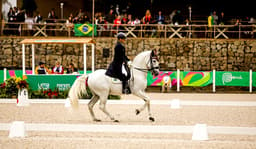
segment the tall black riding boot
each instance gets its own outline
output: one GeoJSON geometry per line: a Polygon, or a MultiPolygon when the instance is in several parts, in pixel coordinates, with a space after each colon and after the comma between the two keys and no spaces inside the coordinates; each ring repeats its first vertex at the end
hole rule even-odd
{"type": "Polygon", "coordinates": [[[122,93],[125,94],[130,94],[131,92],[130,88],[128,84],[128,81],[122,81],[122,93]]]}

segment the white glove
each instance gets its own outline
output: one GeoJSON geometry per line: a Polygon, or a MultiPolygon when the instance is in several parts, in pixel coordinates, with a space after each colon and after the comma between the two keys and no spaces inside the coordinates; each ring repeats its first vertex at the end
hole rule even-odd
{"type": "Polygon", "coordinates": [[[132,63],[132,61],[128,61],[127,63],[129,68],[130,67],[132,63]]]}

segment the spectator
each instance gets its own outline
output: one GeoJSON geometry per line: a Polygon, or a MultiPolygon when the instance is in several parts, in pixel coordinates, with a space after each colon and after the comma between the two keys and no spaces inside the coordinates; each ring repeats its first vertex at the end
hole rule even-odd
{"type": "Polygon", "coordinates": [[[118,33],[119,28],[120,30],[121,20],[121,16],[119,14],[114,21],[114,26],[113,26],[117,31],[118,33]]]}
{"type": "Polygon", "coordinates": [[[50,12],[48,14],[48,18],[47,23],[56,23],[56,19],[58,19],[57,15],[56,17],[55,9],[53,7],[50,12]]]}
{"type": "Polygon", "coordinates": [[[135,25],[139,25],[141,22],[139,18],[137,17],[135,17],[135,19],[132,24],[135,25]]]}
{"type": "MultiPolygon", "coordinates": [[[[53,7],[50,12],[49,11],[48,16],[47,23],[55,23],[58,21],[55,19],[59,19],[58,18],[55,13],[55,9],[53,7]]],[[[47,29],[49,29],[53,37],[54,35],[55,37],[55,25],[51,24],[47,26],[47,29]]]]}
{"type": "Polygon", "coordinates": [[[218,16],[216,12],[217,11],[213,11],[212,18],[213,16],[214,25],[217,25],[218,23],[218,16]]]}
{"type": "Polygon", "coordinates": [[[172,11],[173,12],[169,15],[170,19],[169,22],[170,24],[174,24],[173,19],[176,14],[177,10],[176,9],[172,11]]]}
{"type": "Polygon", "coordinates": [[[213,28],[214,22],[213,14],[211,12],[210,15],[208,17],[208,30],[209,28],[207,36],[210,37],[212,37],[213,28]]]}
{"type": "Polygon", "coordinates": [[[156,15],[156,20],[157,24],[164,24],[165,22],[165,18],[162,14],[162,11],[158,11],[158,15],[156,15]]]}
{"type": "Polygon", "coordinates": [[[107,26],[103,24],[106,24],[106,21],[102,18],[104,17],[100,16],[99,17],[96,22],[98,29],[98,35],[101,36],[102,32],[103,31],[107,29],[107,26]]]}
{"type": "Polygon", "coordinates": [[[91,22],[90,18],[86,15],[83,16],[83,20],[84,22],[82,23],[90,23],[91,22]]]}
{"type": "Polygon", "coordinates": [[[66,70],[66,73],[69,74],[73,74],[78,73],[78,71],[75,67],[74,69],[74,64],[72,63],[71,62],[66,70]]]}
{"type": "MultiPolygon", "coordinates": [[[[113,8],[111,8],[108,14],[107,14],[105,19],[108,25],[107,28],[108,30],[112,30],[113,26],[108,24],[113,24],[114,23],[115,15],[113,8]]],[[[112,31],[110,31],[110,36],[112,36],[112,31]]]]}
{"type": "Polygon", "coordinates": [[[142,19],[143,24],[146,24],[145,28],[144,26],[145,31],[145,35],[148,36],[148,35],[147,31],[151,30],[151,27],[148,25],[151,24],[152,20],[152,18],[150,10],[149,9],[147,10],[146,11],[145,15],[142,19]]]}
{"type": "Polygon", "coordinates": [[[36,68],[35,70],[35,74],[49,74],[50,72],[48,68],[46,67],[44,62],[39,62],[39,64],[36,68]]]}
{"type": "Polygon", "coordinates": [[[82,9],[79,9],[79,12],[77,13],[77,17],[80,18],[84,16],[84,13],[82,9]]]}
{"type": "Polygon", "coordinates": [[[114,10],[112,9],[111,8],[109,12],[106,16],[106,20],[109,24],[113,24],[115,17],[114,10]]]}
{"type": "Polygon", "coordinates": [[[127,18],[127,24],[132,25],[133,24],[132,15],[130,13],[127,18]]]}
{"type": "Polygon", "coordinates": [[[7,15],[8,15],[8,22],[14,22],[15,18],[14,20],[15,16],[15,13],[13,8],[11,6],[9,10],[9,11],[7,15]]]}
{"type": "Polygon", "coordinates": [[[55,65],[52,70],[52,73],[55,74],[63,74],[64,72],[64,70],[62,66],[59,61],[56,61],[55,65]]]}
{"type": "Polygon", "coordinates": [[[68,18],[68,22],[70,23],[73,23],[74,22],[74,18],[72,13],[71,12],[68,18]]]}
{"type": "Polygon", "coordinates": [[[121,21],[122,24],[127,24],[128,20],[128,18],[127,13],[125,13],[122,18],[121,21]]]}
{"type": "Polygon", "coordinates": [[[183,18],[181,14],[181,12],[182,11],[178,10],[177,11],[174,17],[173,16],[173,21],[174,25],[179,25],[183,23],[183,18]]]}
{"type": "Polygon", "coordinates": [[[162,11],[158,11],[158,15],[156,17],[156,23],[158,24],[157,28],[158,30],[157,34],[159,34],[156,36],[160,36],[161,35],[161,31],[163,31],[164,26],[163,25],[165,21],[163,14],[162,16],[162,11]]]}
{"type": "Polygon", "coordinates": [[[221,25],[225,25],[226,23],[226,19],[224,13],[225,12],[221,12],[221,13],[218,20],[219,21],[218,24],[221,25]]]}
{"type": "Polygon", "coordinates": [[[37,12],[37,14],[34,19],[34,22],[37,23],[42,23],[43,19],[43,18],[40,13],[41,12],[37,12]]]}
{"type": "Polygon", "coordinates": [[[15,34],[15,24],[11,24],[16,21],[15,13],[13,8],[11,6],[9,10],[9,11],[7,15],[8,15],[8,23],[11,23],[7,25],[9,26],[8,27],[10,28],[10,31],[7,31],[8,36],[10,33],[11,35],[15,34]]]}
{"type": "Polygon", "coordinates": [[[149,9],[147,10],[146,11],[145,15],[142,20],[143,22],[143,24],[150,24],[152,20],[152,18],[150,10],[149,9]]]}

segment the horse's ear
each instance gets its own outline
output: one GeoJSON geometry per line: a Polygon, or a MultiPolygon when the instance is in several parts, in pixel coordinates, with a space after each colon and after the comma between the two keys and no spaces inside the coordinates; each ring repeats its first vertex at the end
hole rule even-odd
{"type": "Polygon", "coordinates": [[[151,56],[153,57],[157,55],[156,53],[156,49],[155,49],[151,51],[151,56]]]}
{"type": "Polygon", "coordinates": [[[151,52],[151,56],[153,57],[157,56],[157,50],[155,49],[154,48],[151,52]]]}

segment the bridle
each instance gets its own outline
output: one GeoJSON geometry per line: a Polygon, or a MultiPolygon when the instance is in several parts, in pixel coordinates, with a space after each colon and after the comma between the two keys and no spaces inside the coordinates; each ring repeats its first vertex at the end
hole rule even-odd
{"type": "Polygon", "coordinates": [[[134,69],[141,71],[145,73],[147,73],[149,70],[152,74],[155,70],[155,69],[159,69],[159,67],[154,67],[153,65],[153,61],[154,59],[158,60],[157,56],[154,56],[150,55],[150,58],[148,62],[147,63],[147,67],[150,62],[150,68],[139,68],[135,66],[134,65],[134,69]]]}

